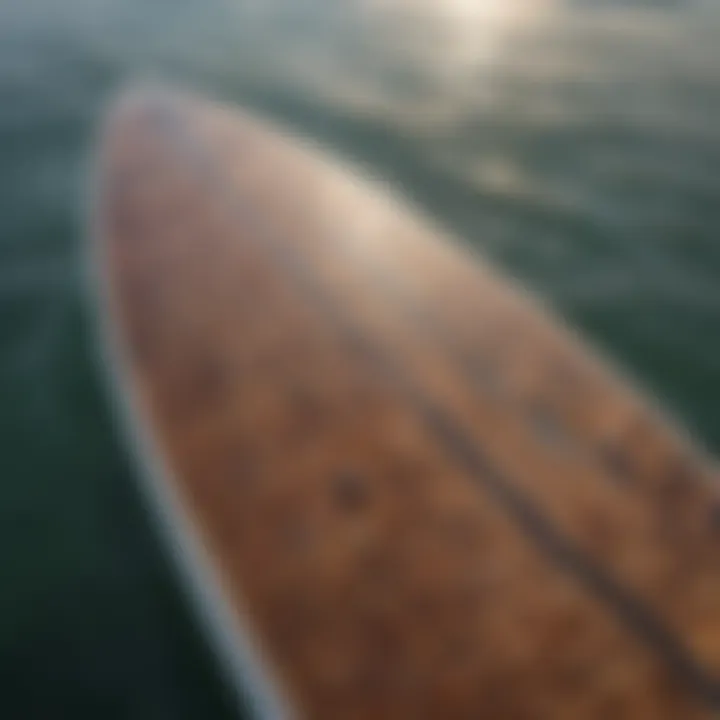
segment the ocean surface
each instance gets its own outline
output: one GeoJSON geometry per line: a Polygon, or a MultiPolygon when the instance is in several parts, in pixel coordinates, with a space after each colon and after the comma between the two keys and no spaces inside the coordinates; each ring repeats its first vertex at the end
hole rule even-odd
{"type": "Polygon", "coordinates": [[[108,412],[84,273],[85,216],[94,136],[107,101],[133,79],[163,79],[265,112],[389,181],[442,225],[465,238],[501,268],[525,282],[675,415],[710,450],[720,453],[720,5],[715,2],[496,0],[0,0],[0,718],[232,718],[240,715],[176,581],[133,483],[133,470],[108,412]]]}

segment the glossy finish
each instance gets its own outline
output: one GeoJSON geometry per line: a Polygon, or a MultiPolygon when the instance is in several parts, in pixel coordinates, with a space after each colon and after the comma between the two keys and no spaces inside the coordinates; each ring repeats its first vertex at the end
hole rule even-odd
{"type": "Polygon", "coordinates": [[[117,329],[134,412],[142,418],[218,574],[229,606],[248,616],[277,680],[301,718],[702,718],[720,713],[720,510],[716,469],[652,408],[532,300],[376,186],[323,157],[321,152],[244,114],[175,94],[143,91],[127,99],[111,118],[103,150],[99,221],[111,323],[117,329]]]}

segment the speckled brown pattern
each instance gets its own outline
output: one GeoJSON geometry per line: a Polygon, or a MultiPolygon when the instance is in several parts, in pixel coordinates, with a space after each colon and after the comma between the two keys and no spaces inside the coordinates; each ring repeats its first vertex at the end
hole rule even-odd
{"type": "Polygon", "coordinates": [[[235,607],[246,607],[272,666],[301,718],[629,718],[642,719],[715,717],[720,707],[720,505],[715,471],[683,437],[541,309],[464,250],[365,181],[322,158],[321,153],[240,113],[177,95],[145,92],[130,98],[112,118],[103,151],[100,217],[112,321],[119,327],[137,411],[148,415],[155,439],[235,607]]]}

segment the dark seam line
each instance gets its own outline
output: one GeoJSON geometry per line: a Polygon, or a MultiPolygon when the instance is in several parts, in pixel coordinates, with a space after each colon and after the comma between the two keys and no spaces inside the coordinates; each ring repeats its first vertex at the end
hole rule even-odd
{"type": "MultiPolygon", "coordinates": [[[[370,360],[406,397],[419,413],[426,425],[445,448],[474,479],[485,487],[503,509],[514,519],[525,535],[531,538],[555,564],[565,568],[593,593],[601,599],[644,640],[662,655],[677,674],[709,705],[720,708],[720,686],[665,625],[646,608],[632,593],[621,586],[557,531],[540,510],[495,468],[481,449],[445,412],[413,383],[379,348],[346,322],[346,318],[336,311],[337,305],[319,288],[296,255],[283,257],[273,242],[273,253],[291,272],[297,283],[341,334],[344,340],[362,356],[370,360]]],[[[245,222],[249,220],[247,209],[238,203],[245,222]]]]}
{"type": "MultiPolygon", "coordinates": [[[[370,263],[363,259],[360,254],[351,250],[353,262],[361,263],[367,272],[367,277],[391,299],[396,302],[399,310],[416,328],[425,330],[432,339],[451,350],[443,353],[443,357],[459,369],[472,389],[472,395],[480,401],[487,397],[485,374],[480,364],[483,358],[487,359],[488,355],[473,355],[465,349],[448,333],[435,312],[427,307],[413,307],[413,292],[405,287],[400,288],[376,263],[370,263]]],[[[550,441],[555,445],[561,445],[565,450],[570,444],[584,455],[591,455],[591,444],[584,442],[578,442],[564,422],[552,414],[549,427],[546,422],[541,428],[538,421],[543,419],[533,414],[538,407],[528,406],[501,387],[501,397],[508,404],[519,408],[518,414],[540,442],[546,446],[550,441]]],[[[539,407],[543,407],[542,399],[539,407]]],[[[469,261],[474,261],[471,255],[469,261]]]]}
{"type": "Polygon", "coordinates": [[[492,465],[486,454],[470,436],[443,411],[439,404],[423,393],[379,347],[370,341],[339,312],[332,296],[315,281],[308,265],[290,245],[280,246],[274,238],[278,234],[259,223],[255,211],[240,199],[225,176],[217,171],[217,164],[207,161],[213,157],[192,133],[183,133],[182,143],[185,151],[191,151],[194,156],[192,164],[226,197],[232,210],[260,231],[255,237],[261,236],[267,242],[263,245],[289,271],[289,275],[323,315],[329,319],[346,342],[379,369],[406,397],[441,444],[478,483],[482,485],[512,519],[523,533],[557,566],[569,571],[581,585],[605,603],[613,612],[640,640],[663,656],[667,664],[705,704],[714,709],[720,709],[720,683],[703,666],[674,634],[640,601],[554,528],[551,522],[520,490],[492,465]],[[203,155],[204,162],[196,162],[203,155]]]}

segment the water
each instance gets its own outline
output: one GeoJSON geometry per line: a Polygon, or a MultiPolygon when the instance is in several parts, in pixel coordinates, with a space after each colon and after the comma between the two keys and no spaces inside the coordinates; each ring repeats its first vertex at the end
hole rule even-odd
{"type": "Polygon", "coordinates": [[[720,12],[710,2],[567,2],[548,0],[379,2],[188,0],[4,0],[0,13],[0,717],[233,718],[232,701],[180,595],[134,489],[125,453],[117,441],[102,390],[81,270],[86,174],[94,129],[106,100],[132,76],[157,76],[260,109],[366,166],[532,288],[626,368],[712,450],[720,452],[720,12]]]}

